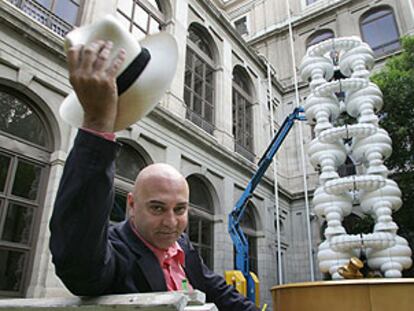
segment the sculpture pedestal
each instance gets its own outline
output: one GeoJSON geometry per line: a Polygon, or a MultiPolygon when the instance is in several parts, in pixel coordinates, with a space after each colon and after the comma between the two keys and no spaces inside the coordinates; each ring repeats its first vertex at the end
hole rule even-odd
{"type": "Polygon", "coordinates": [[[276,311],[388,311],[410,311],[414,310],[413,302],[414,292],[414,278],[399,278],[397,279],[372,279],[329,281],[294,283],[272,287],[273,310],[276,311]]]}

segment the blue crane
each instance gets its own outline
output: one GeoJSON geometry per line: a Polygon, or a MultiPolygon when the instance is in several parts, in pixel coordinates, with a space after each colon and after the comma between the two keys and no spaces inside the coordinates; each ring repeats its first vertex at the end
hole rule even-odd
{"type": "Polygon", "coordinates": [[[228,217],[229,225],[228,229],[235,247],[236,255],[235,269],[241,271],[247,282],[247,297],[251,300],[255,302],[256,298],[255,291],[255,283],[249,271],[249,252],[247,239],[240,226],[240,222],[243,217],[248,202],[252,196],[254,191],[271,163],[274,156],[280,147],[296,120],[302,121],[306,120],[303,115],[304,109],[301,107],[296,107],[292,113],[287,116],[282,125],[276,134],[262,157],[258,163],[258,168],[257,170],[249,182],[246,188],[228,217]]]}

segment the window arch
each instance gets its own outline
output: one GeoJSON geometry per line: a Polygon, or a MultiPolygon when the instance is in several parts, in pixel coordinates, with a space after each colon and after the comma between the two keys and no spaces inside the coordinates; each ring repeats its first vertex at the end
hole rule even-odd
{"type": "Polygon", "coordinates": [[[30,279],[39,223],[45,194],[47,176],[49,172],[49,159],[53,146],[51,133],[48,125],[35,105],[28,97],[8,87],[0,86],[0,138],[2,142],[0,149],[0,296],[24,296],[30,279]]]}
{"type": "Polygon", "coordinates": [[[381,7],[372,9],[363,14],[360,19],[360,27],[363,40],[368,43],[373,50],[376,56],[381,56],[400,49],[399,32],[393,11],[390,7],[381,7]]]}
{"type": "Polygon", "coordinates": [[[307,49],[313,45],[317,44],[325,40],[332,38],[334,38],[334,33],[333,31],[328,29],[323,29],[325,30],[320,30],[314,33],[307,38],[306,43],[306,47],[307,49]]]}
{"type": "Polygon", "coordinates": [[[213,252],[214,230],[214,209],[213,200],[209,189],[208,188],[206,183],[199,177],[195,175],[190,175],[187,179],[190,190],[190,204],[191,208],[189,214],[188,234],[191,241],[194,246],[198,251],[206,264],[210,269],[214,269],[213,262],[213,252]]]}
{"type": "Polygon", "coordinates": [[[137,175],[142,169],[151,163],[147,154],[143,150],[139,150],[123,140],[120,151],[115,161],[116,174],[115,200],[110,217],[112,222],[119,222],[125,220],[127,217],[127,193],[132,190],[137,175]]]}
{"type": "Polygon", "coordinates": [[[214,53],[211,47],[213,41],[206,30],[202,27],[195,24],[191,24],[188,30],[184,91],[184,101],[187,107],[186,113],[185,117],[212,135],[214,128],[214,117],[215,111],[214,107],[215,95],[215,70],[214,53]]]}
{"type": "Polygon", "coordinates": [[[246,71],[240,66],[236,66],[233,71],[232,111],[233,119],[233,128],[232,130],[235,142],[235,151],[241,154],[252,161],[254,160],[253,145],[253,94],[251,81],[246,71]]]}
{"type": "Polygon", "coordinates": [[[144,1],[136,0],[118,0],[117,15],[119,19],[131,33],[135,34],[138,38],[142,38],[146,35],[158,32],[166,27],[166,15],[165,13],[166,9],[165,0],[148,0],[144,1]]]}

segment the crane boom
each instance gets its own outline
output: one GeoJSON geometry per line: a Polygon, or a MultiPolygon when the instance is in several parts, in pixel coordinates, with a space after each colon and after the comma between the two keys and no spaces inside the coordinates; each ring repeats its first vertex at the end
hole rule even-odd
{"type": "Polygon", "coordinates": [[[303,115],[304,109],[301,107],[296,107],[292,113],[287,116],[282,125],[272,140],[262,157],[258,163],[258,168],[230,214],[228,218],[229,224],[228,230],[232,239],[236,252],[235,258],[236,258],[235,269],[242,272],[247,282],[247,296],[250,300],[255,301],[255,290],[254,281],[249,272],[248,242],[246,237],[241,228],[240,223],[243,216],[249,200],[252,196],[254,191],[271,163],[274,156],[280,147],[296,120],[304,121],[306,119],[303,115]]]}

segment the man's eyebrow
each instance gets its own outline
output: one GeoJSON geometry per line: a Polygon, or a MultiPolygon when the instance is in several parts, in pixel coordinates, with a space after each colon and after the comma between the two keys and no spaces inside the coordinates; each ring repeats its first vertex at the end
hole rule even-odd
{"type": "Polygon", "coordinates": [[[152,204],[165,205],[165,202],[157,200],[151,200],[146,203],[148,204],[152,204]]]}
{"type": "Polygon", "coordinates": [[[176,204],[177,206],[180,205],[189,205],[189,202],[187,201],[182,201],[184,202],[179,202],[176,204]]]}

